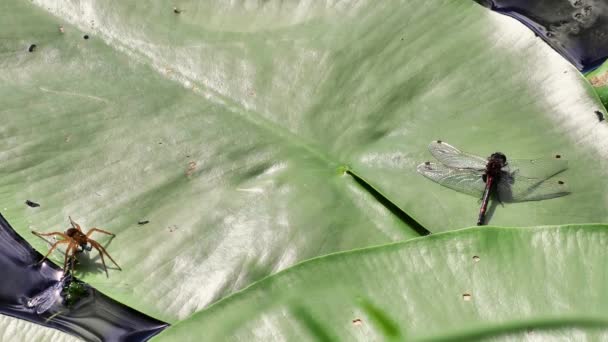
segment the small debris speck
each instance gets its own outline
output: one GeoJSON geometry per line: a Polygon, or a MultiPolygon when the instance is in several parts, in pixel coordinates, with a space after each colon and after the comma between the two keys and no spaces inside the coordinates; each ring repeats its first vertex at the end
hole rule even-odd
{"type": "Polygon", "coordinates": [[[480,261],[480,257],[476,255],[474,257],[473,255],[473,260],[474,262],[478,262],[480,261]]]}
{"type": "Polygon", "coordinates": [[[144,225],[149,223],[149,220],[140,220],[139,222],[138,220],[138,225],[144,225]]]}
{"type": "Polygon", "coordinates": [[[30,207],[40,207],[40,204],[37,203],[29,200],[26,200],[25,203],[30,207]]]}
{"type": "Polygon", "coordinates": [[[352,320],[352,324],[355,326],[359,326],[362,325],[362,320],[358,318],[352,320]]]}
{"type": "Polygon", "coordinates": [[[180,14],[181,12],[181,10],[176,7],[175,8],[174,6],[173,11],[175,14],[180,14]]]}
{"type": "Polygon", "coordinates": [[[471,301],[472,297],[472,295],[468,293],[464,293],[462,296],[463,300],[466,301],[471,301]]]}
{"type": "Polygon", "coordinates": [[[82,37],[86,40],[88,40],[89,39],[89,35],[85,35],[82,37]]]}
{"type": "Polygon", "coordinates": [[[37,46],[36,44],[31,44],[28,49],[29,52],[34,52],[36,50],[37,46]]]}
{"type": "Polygon", "coordinates": [[[191,177],[194,172],[195,172],[197,167],[197,163],[193,161],[190,161],[188,164],[188,165],[187,169],[185,173],[187,177],[191,177]]]}

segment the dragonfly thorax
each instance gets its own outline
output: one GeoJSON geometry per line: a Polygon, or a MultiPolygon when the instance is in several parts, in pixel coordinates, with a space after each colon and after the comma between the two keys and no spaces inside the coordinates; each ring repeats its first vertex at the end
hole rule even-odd
{"type": "Polygon", "coordinates": [[[491,155],[488,159],[488,163],[486,164],[486,168],[485,173],[483,176],[484,183],[488,177],[499,178],[501,174],[503,168],[507,163],[507,158],[503,153],[497,152],[491,155]]]}

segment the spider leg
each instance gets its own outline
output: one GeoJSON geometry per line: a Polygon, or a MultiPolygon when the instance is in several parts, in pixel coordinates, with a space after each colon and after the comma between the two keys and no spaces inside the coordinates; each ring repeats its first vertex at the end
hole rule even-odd
{"type": "Polygon", "coordinates": [[[73,249],[71,257],[70,270],[71,268],[70,273],[72,276],[73,278],[74,274],[74,270],[76,261],[76,255],[75,251],[77,250],[78,246],[78,244],[74,241],[73,245],[73,249]]]}
{"type": "MultiPolygon", "coordinates": [[[[72,249],[75,247],[75,241],[70,241],[70,242],[65,252],[64,264],[63,271],[65,276],[66,274],[67,269],[68,265],[68,260],[69,260],[74,258],[73,257],[71,254],[72,249]]],[[[72,260],[72,266],[74,262],[73,260],[72,260]]]]}
{"type": "Polygon", "coordinates": [[[78,229],[76,230],[82,231],[82,230],[79,224],[78,224],[71,219],[71,216],[69,216],[70,224],[71,222],[72,227],[78,229]]]}
{"type": "Polygon", "coordinates": [[[101,251],[99,247],[101,247],[100,245],[93,241],[89,241],[90,244],[99,251],[99,252],[106,275],[106,277],[109,277],[106,265],[105,264],[104,256],[102,251],[101,251]]]}
{"type": "Polygon", "coordinates": [[[71,240],[71,238],[64,233],[60,232],[38,233],[40,232],[38,232],[32,231],[33,234],[39,236],[49,236],[58,235],[62,237],[67,240],[71,240]]]}
{"type": "Polygon", "coordinates": [[[121,268],[113,259],[107,252],[103,246],[102,246],[97,242],[93,240],[89,240],[89,242],[92,246],[98,250],[107,276],[108,276],[108,272],[105,263],[103,254],[107,255],[109,258],[116,266],[119,270],[123,270],[121,268]]]}
{"type": "Polygon", "coordinates": [[[113,236],[115,236],[115,234],[98,228],[93,227],[87,232],[86,236],[89,237],[93,234],[92,233],[96,231],[102,233],[107,234],[113,236]]]}
{"type": "Polygon", "coordinates": [[[38,263],[39,264],[43,262],[58,246],[60,244],[67,243],[71,243],[71,241],[67,240],[61,240],[54,243],[48,252],[38,263]]]}

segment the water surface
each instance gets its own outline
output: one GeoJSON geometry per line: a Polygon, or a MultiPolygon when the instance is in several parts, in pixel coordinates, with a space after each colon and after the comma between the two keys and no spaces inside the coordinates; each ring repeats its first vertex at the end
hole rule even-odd
{"type": "Polygon", "coordinates": [[[608,3],[604,0],[476,0],[477,2],[498,12],[512,17],[520,21],[532,30],[565,58],[583,72],[589,71],[600,65],[608,56],[608,3]]]}

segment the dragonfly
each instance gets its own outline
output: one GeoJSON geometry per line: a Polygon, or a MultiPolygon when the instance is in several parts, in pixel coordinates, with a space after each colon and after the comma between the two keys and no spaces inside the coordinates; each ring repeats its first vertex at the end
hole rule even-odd
{"type": "Polygon", "coordinates": [[[488,203],[492,194],[499,202],[519,202],[544,200],[567,195],[569,192],[564,181],[552,178],[567,169],[567,161],[558,154],[551,158],[537,159],[525,159],[507,160],[506,155],[500,152],[493,153],[488,159],[472,154],[464,152],[449,144],[438,139],[429,144],[428,148],[433,157],[441,163],[435,163],[428,161],[417,166],[417,172],[437,183],[448,188],[467,194],[481,198],[481,205],[478,218],[477,225],[483,225],[485,221],[488,203]]]}

